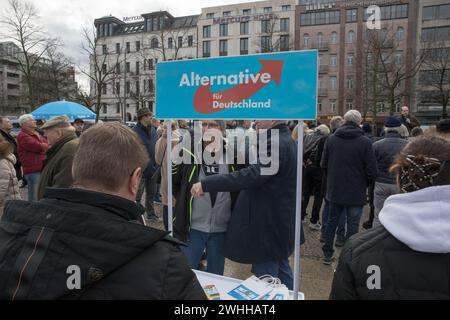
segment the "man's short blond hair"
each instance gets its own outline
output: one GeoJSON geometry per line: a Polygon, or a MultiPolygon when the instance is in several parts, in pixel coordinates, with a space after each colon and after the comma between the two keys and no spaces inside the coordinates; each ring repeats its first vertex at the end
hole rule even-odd
{"type": "Polygon", "coordinates": [[[126,183],[135,170],[139,167],[145,170],[149,160],[145,147],[137,135],[127,127],[119,123],[105,123],[98,124],[86,130],[80,138],[78,149],[74,158],[72,171],[75,187],[83,187],[87,188],[92,187],[100,188],[107,191],[116,192],[120,190],[124,183],[126,183]]]}

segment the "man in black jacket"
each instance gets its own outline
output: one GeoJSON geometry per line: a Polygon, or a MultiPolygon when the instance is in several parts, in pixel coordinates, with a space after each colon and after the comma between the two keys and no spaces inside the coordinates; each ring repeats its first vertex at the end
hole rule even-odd
{"type": "Polygon", "coordinates": [[[22,178],[22,171],[18,153],[17,150],[17,143],[13,136],[10,133],[13,127],[10,119],[6,117],[0,117],[0,133],[5,139],[5,140],[9,142],[13,148],[13,153],[16,158],[16,162],[14,166],[16,173],[17,179],[20,181],[22,178]]]}
{"type": "Polygon", "coordinates": [[[340,128],[327,140],[321,162],[321,167],[327,170],[327,187],[326,198],[329,202],[329,217],[327,226],[325,232],[325,243],[323,247],[324,256],[323,263],[328,265],[333,262],[333,249],[335,233],[339,220],[343,214],[346,214],[347,222],[347,230],[346,239],[358,232],[360,219],[362,214],[363,207],[366,203],[366,191],[368,186],[375,180],[377,171],[375,157],[371,140],[365,136],[363,131],[360,126],[362,120],[361,115],[357,110],[351,110],[344,115],[345,124],[340,128]]]}
{"type": "Polygon", "coordinates": [[[94,126],[82,134],[73,165],[74,189],[48,189],[42,200],[38,202],[11,201],[7,204],[0,227],[0,299],[14,300],[33,299],[204,299],[205,295],[199,283],[179,248],[178,243],[165,232],[146,227],[143,223],[143,208],[134,201],[143,169],[149,161],[142,143],[130,129],[117,123],[107,123],[94,126]]]}
{"type": "MultiPolygon", "coordinates": [[[[202,196],[204,192],[240,191],[227,231],[224,248],[224,256],[239,263],[252,264],[254,273],[258,276],[262,276],[266,274],[279,278],[288,288],[293,289],[293,278],[288,259],[294,250],[295,230],[296,179],[297,165],[297,147],[289,132],[287,125],[281,121],[264,120],[256,122],[259,133],[259,146],[261,147],[263,138],[262,131],[267,129],[267,150],[272,152],[272,161],[268,163],[267,159],[235,172],[208,177],[193,186],[192,193],[195,197],[202,196]],[[271,166],[278,164],[278,169],[276,173],[265,171],[271,166]],[[277,132],[279,135],[279,139],[272,138],[277,132]],[[277,160],[275,155],[278,151],[279,156],[277,160]]],[[[259,154],[260,159],[263,154],[259,154]]]]}

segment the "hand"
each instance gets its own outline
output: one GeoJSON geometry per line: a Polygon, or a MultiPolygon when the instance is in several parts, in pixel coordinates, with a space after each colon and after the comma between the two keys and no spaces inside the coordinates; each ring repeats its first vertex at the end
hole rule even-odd
{"type": "Polygon", "coordinates": [[[191,191],[191,195],[195,198],[197,198],[203,196],[204,194],[201,183],[200,182],[193,185],[191,191]]]}

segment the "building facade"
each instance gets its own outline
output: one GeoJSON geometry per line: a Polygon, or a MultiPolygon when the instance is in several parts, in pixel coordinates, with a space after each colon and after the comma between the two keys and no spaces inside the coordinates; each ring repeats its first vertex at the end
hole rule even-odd
{"type": "MultiPolygon", "coordinates": [[[[417,109],[416,116],[424,123],[433,123],[439,120],[442,116],[443,103],[447,102],[449,104],[448,98],[450,94],[450,4],[448,0],[422,0],[419,5],[418,12],[418,29],[416,41],[417,45],[416,51],[425,56],[425,61],[422,66],[418,77],[415,78],[417,109]]],[[[446,107],[450,110],[450,105],[446,107]]]]}
{"type": "MultiPolygon", "coordinates": [[[[319,55],[318,120],[326,123],[335,115],[342,115],[350,109],[359,109],[367,122],[381,122],[388,114],[399,114],[402,105],[408,105],[413,113],[433,112],[440,108],[430,88],[423,85],[419,78],[424,68],[422,62],[424,47],[436,42],[436,37],[423,41],[425,36],[439,34],[439,39],[450,40],[447,0],[273,0],[203,8],[199,16],[174,18],[167,11],[141,15],[138,22],[126,23],[114,17],[104,17],[95,21],[99,38],[97,50],[99,54],[113,52],[107,65],[118,64],[117,72],[103,90],[101,118],[114,119],[133,119],[137,108],[144,105],[154,109],[154,66],[157,62],[182,59],[232,56],[284,51],[318,49],[319,55]],[[373,29],[372,15],[379,14],[381,24],[373,29]],[[370,9],[374,4],[379,8],[379,12],[370,9]],[[181,36],[172,31],[182,29],[181,36]],[[138,100],[135,93],[140,92],[138,100]]],[[[449,47],[444,43],[444,51],[449,47]]]]}
{"type": "MultiPolygon", "coordinates": [[[[157,62],[197,58],[197,28],[198,16],[173,17],[170,13],[163,11],[140,15],[134,18],[137,22],[127,23],[115,17],[105,17],[95,20],[95,25],[97,32],[96,54],[105,72],[109,74],[101,89],[102,103],[100,111],[100,119],[108,121],[115,120],[135,121],[138,108],[146,107],[154,111],[155,99],[155,69],[157,62]]],[[[95,84],[91,82],[91,93],[96,95],[98,91],[95,84]]]]}

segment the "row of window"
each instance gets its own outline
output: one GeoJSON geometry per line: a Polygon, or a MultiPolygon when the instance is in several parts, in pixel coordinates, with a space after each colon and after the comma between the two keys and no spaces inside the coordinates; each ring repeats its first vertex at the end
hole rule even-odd
{"type": "MultiPolygon", "coordinates": [[[[115,106],[115,111],[117,114],[121,114],[121,112],[120,103],[116,103],[115,106]]],[[[102,112],[103,114],[107,114],[108,108],[109,107],[107,104],[103,104],[102,107],[102,112]]],[[[153,110],[153,101],[148,101],[147,103],[147,107],[151,110],[153,110]]],[[[129,110],[130,108],[130,104],[126,104],[126,109],[129,110]]],[[[136,105],[136,112],[139,108],[139,105],[136,105]]]]}
{"type": "Polygon", "coordinates": [[[425,28],[422,29],[421,39],[426,42],[429,41],[445,41],[450,40],[450,26],[444,26],[446,27],[425,28]]]}
{"type": "MultiPolygon", "coordinates": [[[[398,27],[395,34],[395,38],[399,41],[404,40],[405,36],[405,32],[403,27],[398,27]]],[[[320,47],[326,44],[326,39],[323,33],[319,32],[316,36],[317,45],[320,47]]],[[[350,30],[347,34],[346,43],[354,43],[356,39],[355,37],[356,35],[354,31],[350,30]]],[[[303,36],[303,46],[308,48],[311,43],[312,38],[307,32],[303,36]]],[[[329,39],[331,44],[338,44],[338,32],[332,32],[329,39]]],[[[380,39],[387,39],[388,31],[387,29],[382,29],[380,32],[380,39]]]]}
{"type": "MultiPolygon", "coordinates": [[[[317,25],[336,24],[340,23],[340,10],[333,10],[331,11],[323,11],[308,13],[301,13],[300,18],[300,25],[305,26],[317,25]]],[[[402,5],[396,5],[384,6],[380,7],[381,20],[399,19],[408,17],[408,7],[407,3],[402,5]]],[[[349,23],[357,22],[358,18],[358,9],[346,9],[346,22],[349,23]]],[[[364,21],[366,21],[371,14],[365,7],[364,14],[364,21]]]]}
{"type": "MultiPolygon", "coordinates": [[[[181,36],[177,38],[177,48],[181,48],[186,46],[191,48],[194,44],[194,40],[193,36],[187,36],[187,40],[181,36]]],[[[153,38],[151,41],[151,49],[159,48],[160,44],[158,38],[153,38]]],[[[174,40],[172,37],[168,37],[168,43],[167,45],[170,50],[174,47],[174,40]]],[[[126,41],[125,48],[125,53],[131,53],[131,43],[126,41]]],[[[135,52],[139,52],[141,49],[141,42],[136,40],[135,45],[135,52]]],[[[121,54],[121,44],[117,42],[115,46],[116,54],[121,54]]],[[[108,48],[106,44],[102,46],[102,52],[105,56],[108,52],[108,48]]]]}
{"type": "MultiPolygon", "coordinates": [[[[143,86],[143,90],[144,90],[143,94],[150,94],[154,93],[155,88],[153,79],[148,79],[150,80],[144,80],[143,86]]],[[[121,93],[121,84],[120,82],[116,82],[112,87],[112,94],[116,95],[120,95],[121,93]]],[[[141,94],[141,88],[140,81],[136,81],[135,84],[133,93],[137,96],[141,94]]],[[[131,92],[131,83],[132,82],[128,81],[125,84],[125,90],[126,94],[130,94],[131,92]]],[[[108,93],[108,84],[104,82],[102,89],[102,94],[105,95],[108,93]]]]}
{"type": "MultiPolygon", "coordinates": [[[[243,9],[242,11],[242,15],[247,16],[252,14],[252,9],[243,9]]],[[[291,5],[282,5],[281,8],[282,11],[291,11],[291,5]]],[[[263,13],[270,13],[273,11],[272,8],[273,7],[264,7],[263,9],[263,13]]],[[[221,13],[223,17],[228,17],[232,15],[232,11],[225,11],[221,13]]],[[[215,17],[215,13],[207,13],[206,16],[207,19],[211,19],[215,17]]],[[[256,11],[253,13],[257,13],[257,9],[253,9],[256,11]]]]}
{"type": "MultiPolygon", "coordinates": [[[[275,32],[275,20],[261,20],[261,33],[271,33],[275,32]]],[[[280,27],[279,32],[290,32],[290,18],[280,18],[280,27]]],[[[240,35],[246,35],[250,34],[250,22],[240,22],[240,35]]],[[[219,37],[225,37],[229,36],[229,29],[228,24],[219,24],[219,37]]],[[[212,37],[212,25],[208,25],[203,27],[203,38],[207,39],[212,37]]]]}
{"type": "MultiPolygon", "coordinates": [[[[285,51],[289,51],[291,47],[289,35],[282,35],[275,40],[269,36],[262,36],[260,40],[260,46],[261,52],[285,51]]],[[[240,46],[240,54],[245,55],[249,53],[249,38],[239,38],[240,46]]],[[[228,56],[228,44],[229,40],[219,40],[219,56],[228,56]]],[[[209,40],[207,41],[203,41],[202,50],[202,57],[211,57],[211,42],[213,42],[209,40]]]]}
{"type": "MultiPolygon", "coordinates": [[[[385,103],[379,102],[377,104],[377,112],[383,113],[387,111],[388,111],[388,109],[385,103]]],[[[337,104],[336,100],[330,100],[330,110],[332,113],[336,113],[337,109],[337,104]]],[[[354,104],[353,100],[347,100],[346,103],[346,111],[348,111],[354,108],[354,104]]],[[[318,102],[317,106],[318,112],[322,112],[323,110],[323,105],[321,100],[318,100],[318,102]]],[[[400,112],[401,103],[396,103],[396,112],[400,112]]]]}
{"type": "Polygon", "coordinates": [[[439,5],[433,6],[423,7],[422,18],[424,20],[445,19],[449,19],[450,17],[450,4],[447,4],[443,5],[439,5]]]}

